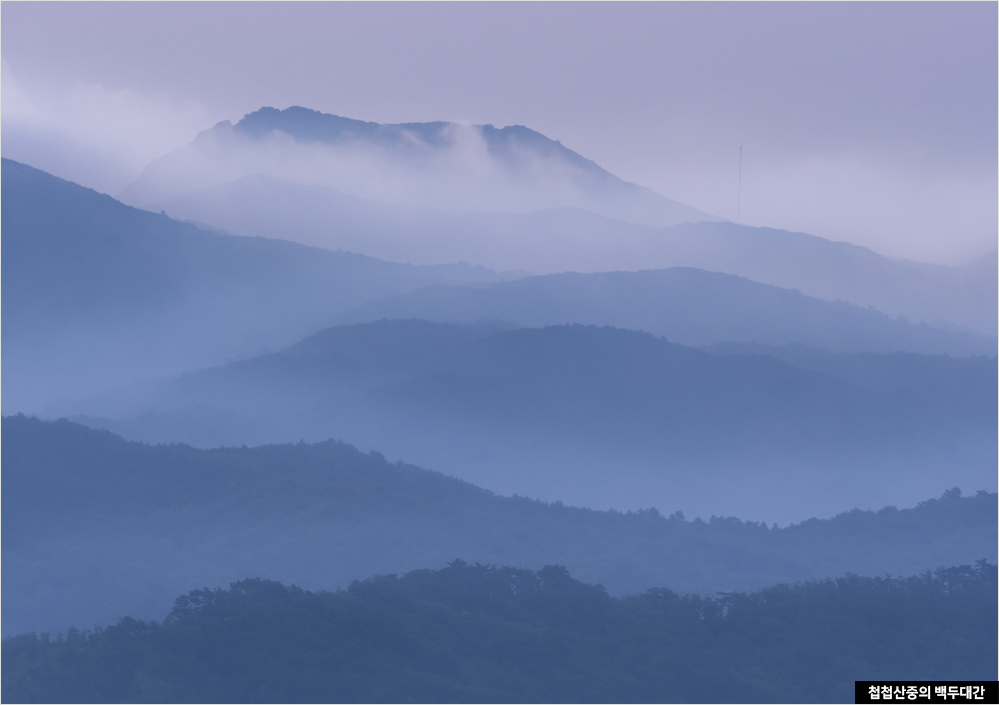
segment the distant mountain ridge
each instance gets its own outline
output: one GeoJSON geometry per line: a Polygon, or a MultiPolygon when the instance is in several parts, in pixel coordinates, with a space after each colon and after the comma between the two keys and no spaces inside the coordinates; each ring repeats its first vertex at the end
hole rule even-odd
{"type": "Polygon", "coordinates": [[[891,318],[874,309],[805,296],[797,291],[760,284],[741,277],[682,267],[668,269],[619,272],[554,274],[473,286],[432,285],[420,290],[361,305],[339,319],[345,323],[411,318],[450,323],[468,323],[478,321],[504,321],[525,327],[577,323],[642,330],[682,344],[698,346],[726,342],[755,343],[773,345],[797,343],[839,352],[909,352],[960,355],[994,355],[997,348],[997,339],[929,327],[891,318]]]}
{"type": "MultiPolygon", "coordinates": [[[[4,410],[100,414],[99,409],[54,403],[161,375],[169,375],[283,347],[325,326],[386,316],[421,317],[437,320],[504,318],[516,325],[583,322],[635,327],[700,345],[725,341],[826,344],[835,329],[845,336],[841,349],[902,350],[964,354],[984,351],[990,344],[963,333],[951,333],[895,322],[878,315],[811,301],[792,292],[769,290],[745,281],[731,289],[731,277],[688,271],[689,288],[638,284],[647,274],[568,275],[534,279],[507,289],[440,289],[413,293],[433,284],[479,286],[519,276],[466,265],[409,266],[272,239],[229,236],[125,206],[113,199],[10,160],[3,160],[3,313],[4,410]],[[682,329],[656,324],[707,310],[714,312],[696,325],[712,334],[708,337],[684,338],[682,329]],[[808,320],[808,309],[841,312],[808,320]],[[483,306],[479,298],[497,296],[504,301],[483,306]],[[413,292],[412,300],[386,299],[413,292]],[[362,316],[358,306],[373,304],[362,316]],[[745,328],[756,321],[756,333],[745,328]],[[608,311],[610,300],[621,305],[608,311]],[[437,301],[442,291],[449,302],[437,301]],[[779,301],[800,302],[789,307],[779,301]]],[[[370,212],[362,208],[354,222],[363,222],[370,212]]]]}
{"type": "Polygon", "coordinates": [[[972,266],[954,267],[889,259],[863,247],[799,233],[733,224],[683,206],[640,186],[622,180],[557,142],[525,127],[464,126],[441,122],[388,125],[359,121],[296,107],[283,110],[262,108],[232,125],[226,121],[201,134],[191,145],[151,163],[141,177],[121,194],[125,202],[245,235],[282,238],[331,249],[343,249],[391,261],[430,264],[464,261],[499,270],[547,273],[656,269],[682,266],[733,274],[831,301],[841,300],[934,326],[994,336],[999,332],[999,267],[994,256],[972,266]]]}
{"type": "Polygon", "coordinates": [[[389,260],[426,264],[450,261],[476,262],[501,270],[539,273],[628,271],[682,266],[735,275],[830,301],[844,301],[941,328],[994,336],[997,328],[997,268],[995,256],[985,256],[962,268],[892,260],[863,247],[799,233],[725,223],[684,224],[662,229],[624,223],[579,209],[553,209],[524,214],[469,214],[453,216],[430,209],[384,205],[323,186],[301,186],[258,174],[176,199],[164,207],[171,215],[203,222],[243,235],[277,237],[319,246],[337,247],[389,260]]]}
{"type": "Polygon", "coordinates": [[[332,314],[363,302],[438,282],[481,281],[500,276],[493,272],[464,265],[422,268],[384,262],[360,255],[308,247],[286,241],[223,235],[127,206],[106,196],[8,159],[2,160],[2,302],[4,410],[38,410],[57,397],[72,397],[148,378],[212,364],[257,351],[282,347],[334,321],[332,314]]]}
{"type": "Polygon", "coordinates": [[[145,442],[188,442],[202,447],[320,440],[331,437],[451,474],[505,495],[515,493],[598,508],[632,508],[654,497],[669,498],[696,512],[711,511],[786,520],[825,515],[835,507],[906,503],[939,492],[945,484],[994,488],[996,358],[866,354],[835,357],[832,364],[797,364],[758,354],[713,354],[634,331],[578,325],[516,330],[410,320],[339,326],[319,332],[282,351],[182,376],[148,393],[137,395],[102,418],[80,417],[81,421],[145,442]]]}
{"type": "Polygon", "coordinates": [[[225,184],[256,173],[307,185],[324,184],[351,194],[398,205],[424,205],[452,212],[520,212],[549,207],[575,206],[634,222],[664,225],[693,220],[718,220],[640,186],[624,181],[563,145],[523,126],[461,125],[445,122],[387,124],[359,121],[295,106],[284,110],[266,107],[247,115],[234,125],[225,121],[202,133],[189,146],[151,163],[139,178],[120,194],[123,201],[141,207],[159,208],[184,195],[225,184]]]}
{"type": "MultiPolygon", "coordinates": [[[[456,124],[442,121],[420,123],[382,124],[351,119],[294,106],[284,110],[265,107],[245,116],[233,126],[233,130],[258,138],[263,137],[274,131],[281,131],[302,142],[320,142],[330,144],[362,139],[402,148],[415,147],[412,137],[416,136],[425,144],[437,147],[447,146],[451,137],[447,132],[455,128],[456,124]]],[[[520,125],[496,128],[492,125],[480,125],[479,128],[492,154],[508,159],[516,156],[510,151],[517,146],[527,146],[532,153],[545,157],[555,155],[579,168],[596,172],[608,178],[613,176],[588,159],[535,131],[520,125]]]]}

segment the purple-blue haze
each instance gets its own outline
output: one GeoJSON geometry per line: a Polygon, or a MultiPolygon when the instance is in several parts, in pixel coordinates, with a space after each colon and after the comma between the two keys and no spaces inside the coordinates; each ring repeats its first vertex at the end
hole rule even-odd
{"type": "Polygon", "coordinates": [[[150,160],[183,145],[221,119],[234,121],[266,104],[279,108],[297,105],[348,117],[386,123],[444,120],[475,124],[527,125],[593,160],[611,172],[705,212],[749,224],[784,228],[863,245],[889,256],[959,265],[996,247],[997,9],[995,3],[375,3],[75,3],[71,5],[9,2],[2,7],[4,154],[116,196],[150,160]],[[739,192],[739,147],[743,148],[741,196],[739,192]]]}
{"type": "MultiPolygon", "coordinates": [[[[864,597],[861,623],[878,632],[871,654],[891,651],[898,668],[877,677],[994,678],[994,619],[952,579],[995,591],[999,267],[997,267],[997,3],[2,3],[2,470],[4,701],[184,701],[169,679],[111,657],[115,695],[71,684],[61,658],[47,659],[54,676],[30,665],[64,643],[22,635],[111,623],[123,616],[159,620],[185,591],[227,585],[285,590],[247,576],[326,591],[379,575],[442,567],[441,581],[456,576],[516,575],[482,566],[517,566],[517,580],[554,580],[573,593],[609,596],[666,588],[712,595],[855,574],[840,585],[931,587],[948,591],[967,622],[949,620],[932,605],[923,622],[882,611],[864,597]],[[947,622],[931,652],[910,635],[947,622]]],[[[834,659],[784,640],[785,653],[800,654],[807,668],[760,649],[771,638],[761,631],[745,647],[785,671],[759,670],[751,660],[718,662],[741,685],[724,698],[793,702],[835,695],[873,671],[821,632],[802,629],[782,597],[774,606],[797,635],[843,655],[834,659]]],[[[399,700],[475,701],[480,690],[410,691],[399,700]]],[[[249,700],[307,701],[291,690],[252,691],[249,700]]],[[[468,673],[489,673],[502,656],[502,639],[468,673]]],[[[267,682],[305,682],[291,671],[256,673],[267,682]]],[[[333,703],[351,696],[335,684],[312,699],[333,703]]],[[[530,687],[528,701],[574,700],[530,687]]],[[[827,607],[834,582],[808,584],[827,607]]],[[[849,623],[816,611],[843,639],[849,623]]],[[[224,691],[191,690],[190,700],[208,703],[224,691]]],[[[611,701],[659,700],[616,689],[611,701]]],[[[440,647],[407,647],[415,655],[442,653],[440,647]]],[[[76,675],[98,683],[88,663],[76,675]]],[[[651,604],[673,604],[661,589],[651,604]]]]}

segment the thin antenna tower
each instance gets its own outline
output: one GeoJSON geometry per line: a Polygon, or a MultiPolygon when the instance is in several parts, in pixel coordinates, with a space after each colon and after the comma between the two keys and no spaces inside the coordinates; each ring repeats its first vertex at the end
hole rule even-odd
{"type": "Polygon", "coordinates": [[[738,188],[737,211],[737,224],[741,224],[741,184],[742,162],[742,145],[740,145],[739,150],[738,180],[738,188]]]}

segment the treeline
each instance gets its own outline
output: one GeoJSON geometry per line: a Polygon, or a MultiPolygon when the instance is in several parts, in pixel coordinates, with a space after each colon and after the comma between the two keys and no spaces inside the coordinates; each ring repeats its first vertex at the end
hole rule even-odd
{"type": "Polygon", "coordinates": [[[311,592],[260,579],[241,580],[226,590],[198,590],[180,597],[162,624],[126,618],[107,628],[56,636],[28,634],[4,639],[2,699],[10,702],[849,702],[857,679],[995,679],[997,674],[997,567],[982,559],[974,566],[953,567],[908,578],[855,576],[775,586],[751,593],[728,593],[710,597],[653,589],[636,596],[613,598],[600,586],[575,581],[562,566],[548,566],[538,571],[453,563],[446,568],[372,578],[335,592],[311,592]]]}

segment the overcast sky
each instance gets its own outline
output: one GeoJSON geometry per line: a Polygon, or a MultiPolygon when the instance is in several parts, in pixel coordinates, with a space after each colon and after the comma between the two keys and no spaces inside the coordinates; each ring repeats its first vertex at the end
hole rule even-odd
{"type": "Polygon", "coordinates": [[[997,245],[997,7],[995,2],[965,3],[230,3],[5,3],[1,5],[3,152],[116,195],[147,162],[186,143],[219,120],[235,120],[259,107],[299,105],[353,118],[385,122],[446,120],[532,127],[619,175],[718,216],[864,244],[887,255],[950,263],[965,261],[997,245]],[[739,188],[739,145],[743,147],[741,204],[739,188]]]}

